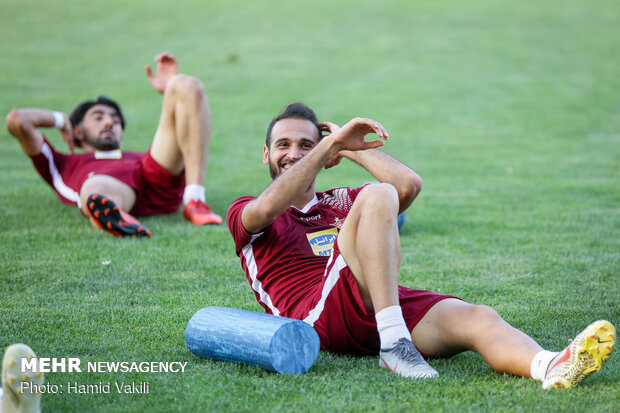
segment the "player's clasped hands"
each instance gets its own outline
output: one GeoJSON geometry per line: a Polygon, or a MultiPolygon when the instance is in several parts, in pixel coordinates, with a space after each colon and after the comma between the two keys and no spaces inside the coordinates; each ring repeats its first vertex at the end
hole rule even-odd
{"type": "MultiPolygon", "coordinates": [[[[322,131],[330,133],[329,134],[340,151],[355,151],[376,148],[384,145],[384,141],[380,139],[366,141],[366,134],[374,133],[380,138],[385,140],[389,139],[389,135],[383,126],[378,122],[371,119],[356,117],[341,127],[334,123],[330,122],[321,122],[320,125],[322,131]]],[[[325,169],[328,169],[339,164],[343,155],[340,153],[326,163],[325,169]]]]}

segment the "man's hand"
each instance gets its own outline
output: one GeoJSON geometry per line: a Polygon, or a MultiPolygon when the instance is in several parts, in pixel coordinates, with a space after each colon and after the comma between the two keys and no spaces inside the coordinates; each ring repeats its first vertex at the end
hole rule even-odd
{"type": "Polygon", "coordinates": [[[63,113],[64,118],[64,122],[63,126],[59,131],[63,140],[67,143],[70,153],[74,154],[75,141],[73,135],[73,128],[71,123],[67,114],[63,113]]]}
{"type": "Polygon", "coordinates": [[[179,73],[177,61],[175,57],[171,54],[166,52],[162,52],[155,57],[154,61],[157,62],[156,73],[154,76],[151,67],[147,64],[145,67],[146,72],[150,82],[156,91],[163,94],[170,79],[179,73]]]}
{"type": "MultiPolygon", "coordinates": [[[[320,122],[319,125],[322,132],[328,132],[328,135],[324,135],[329,137],[329,134],[335,133],[341,129],[337,124],[330,122],[320,122]]],[[[342,155],[338,154],[338,155],[331,159],[325,164],[324,169],[328,169],[338,165],[342,159],[342,155]]]]}
{"type": "Polygon", "coordinates": [[[342,156],[339,151],[356,151],[377,148],[384,145],[384,141],[378,139],[370,141],[365,140],[366,135],[370,133],[374,133],[380,138],[386,140],[390,137],[387,132],[379,122],[366,118],[354,118],[342,127],[331,133],[328,138],[332,139],[334,145],[338,152],[328,163],[332,162],[336,156],[342,156]]]}

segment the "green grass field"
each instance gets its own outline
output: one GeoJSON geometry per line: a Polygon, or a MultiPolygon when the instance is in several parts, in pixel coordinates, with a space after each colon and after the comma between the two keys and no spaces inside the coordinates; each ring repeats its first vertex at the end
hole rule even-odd
{"type": "MultiPolygon", "coordinates": [[[[23,0],[4,0],[0,6],[0,114],[16,107],[40,107],[70,112],[77,102],[103,93],[120,101],[128,120],[124,149],[146,150],[154,132],[161,102],[145,78],[143,67],[162,49],[176,54],[183,72],[199,76],[205,83],[215,122],[206,184],[210,205],[222,215],[237,196],[259,193],[269,182],[268,170],[260,163],[264,132],[273,115],[291,101],[301,100],[315,108],[320,119],[343,123],[357,115],[380,120],[392,137],[384,149],[413,167],[424,179],[423,191],[407,214],[402,236],[401,284],[458,295],[470,302],[491,305],[508,321],[551,350],[558,350],[590,322],[604,317],[620,328],[620,4],[615,0],[522,2],[482,0],[466,1],[313,1],[309,2],[247,1],[108,1],[103,3],[23,0]]],[[[155,235],[149,240],[116,239],[90,227],[76,209],[60,205],[51,189],[37,175],[19,146],[3,127],[0,140],[0,349],[14,342],[28,343],[40,357],[79,357],[84,361],[188,361],[185,374],[139,374],[49,373],[46,378],[51,384],[149,381],[151,394],[45,395],[43,411],[353,411],[618,411],[620,400],[620,355],[614,353],[604,369],[570,391],[543,391],[536,381],[494,373],[477,354],[469,353],[430,363],[442,374],[438,380],[414,382],[391,375],[376,366],[376,358],[353,358],[322,353],[308,373],[294,377],[274,374],[252,367],[199,359],[185,348],[183,331],[192,313],[205,306],[218,305],[260,311],[241,268],[226,226],[197,228],[183,221],[180,214],[143,219],[155,235]]],[[[363,183],[371,177],[349,162],[319,175],[318,189],[363,183]]],[[[62,149],[58,132],[49,130],[49,139],[62,149]]]]}

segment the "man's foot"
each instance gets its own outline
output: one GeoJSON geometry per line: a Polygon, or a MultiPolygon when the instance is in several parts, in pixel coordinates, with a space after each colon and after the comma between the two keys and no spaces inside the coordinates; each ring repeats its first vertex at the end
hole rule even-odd
{"type": "Polygon", "coordinates": [[[193,199],[183,207],[183,217],[187,220],[191,221],[194,225],[217,224],[222,224],[222,218],[218,215],[213,212],[210,208],[204,201],[193,199]]]}
{"type": "Polygon", "coordinates": [[[135,218],[121,209],[111,200],[102,195],[96,194],[91,194],[87,200],[87,208],[90,219],[100,228],[118,237],[124,236],[141,237],[145,236],[149,237],[153,234],[135,218]]]}
{"type": "Polygon", "coordinates": [[[608,359],[615,343],[615,329],[612,324],[604,320],[600,320],[591,324],[583,331],[562,351],[552,360],[542,384],[544,389],[555,387],[572,387],[577,385],[587,376],[595,371],[600,370],[602,366],[608,359]]]}
{"type": "Polygon", "coordinates": [[[379,365],[404,377],[413,378],[432,378],[439,377],[438,372],[429,365],[423,358],[413,343],[406,338],[400,338],[392,349],[385,350],[381,350],[380,353],[379,365]]]}

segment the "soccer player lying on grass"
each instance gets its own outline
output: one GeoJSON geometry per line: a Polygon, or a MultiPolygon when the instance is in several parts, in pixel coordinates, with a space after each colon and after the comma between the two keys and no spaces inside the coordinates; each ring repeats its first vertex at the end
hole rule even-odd
{"type": "Polygon", "coordinates": [[[116,102],[100,96],[97,100],[82,102],[69,117],[64,113],[41,109],[15,109],[7,115],[7,125],[9,132],[18,139],[25,153],[30,156],[37,171],[53,188],[62,202],[75,205],[98,227],[117,236],[151,236],[150,232],[134,216],[174,213],[184,202],[183,217],[196,225],[221,224],[222,218],[213,213],[205,201],[204,181],[211,133],[211,114],[200,79],[178,73],[177,60],[170,53],[161,53],[154,58],[157,63],[156,75],[147,64],[146,71],[153,88],[163,95],[162,111],[151,147],[146,153],[120,151],[125,121],[120,108],[116,102]],[[57,127],[72,154],[64,154],[56,151],[39,128],[57,127]],[[74,154],[74,147],[81,147],[84,153],[74,154]]]}
{"type": "Polygon", "coordinates": [[[268,129],[262,162],[268,164],[273,181],[258,197],[244,196],[232,203],[227,214],[227,221],[235,242],[236,250],[258,301],[268,313],[303,320],[315,328],[321,340],[321,349],[328,351],[361,355],[379,353],[379,365],[406,377],[417,378],[437,377],[438,373],[420,356],[450,356],[466,350],[477,351],[494,370],[542,380],[544,387],[577,385],[586,375],[601,368],[614,346],[614,328],[608,321],[597,321],[589,326],[566,348],[558,353],[543,350],[533,339],[508,324],[491,307],[469,304],[453,296],[399,287],[400,243],[396,216],[409,207],[421,189],[422,181],[412,169],[377,148],[385,144],[383,140],[365,141],[366,134],[373,133],[386,140],[389,136],[381,124],[369,119],[353,119],[341,128],[331,122],[318,123],[315,113],[302,103],[293,103],[274,119],[268,129]],[[381,183],[357,188],[339,188],[315,193],[315,178],[321,169],[336,166],[343,157],[354,161],[370,172],[381,183]],[[330,133],[321,139],[322,131],[330,133]]]}

